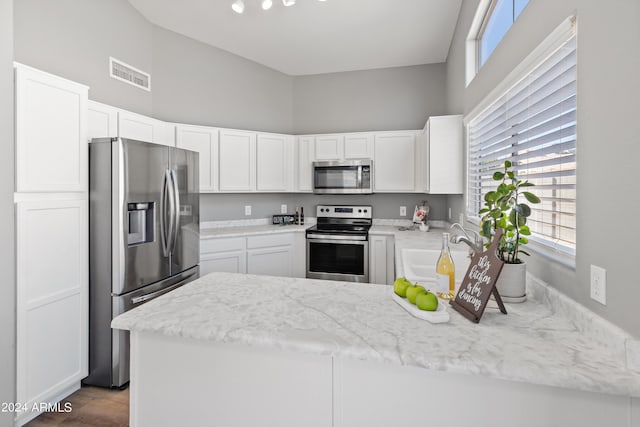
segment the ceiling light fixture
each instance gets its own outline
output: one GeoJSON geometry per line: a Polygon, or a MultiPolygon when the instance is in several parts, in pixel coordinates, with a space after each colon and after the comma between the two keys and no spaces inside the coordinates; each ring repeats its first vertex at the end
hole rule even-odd
{"type": "Polygon", "coordinates": [[[232,5],[231,7],[233,11],[239,14],[241,14],[243,13],[245,8],[244,1],[242,0],[236,0],[232,5]]]}
{"type": "MultiPolygon", "coordinates": [[[[234,11],[239,14],[243,13],[245,9],[245,5],[244,0],[235,0],[231,6],[234,11]]],[[[273,0],[258,0],[263,10],[269,10],[273,5],[273,0]]],[[[288,7],[292,6],[296,4],[297,0],[282,0],[283,6],[288,7]]],[[[326,0],[317,0],[322,2],[326,2],[326,0]]]]}

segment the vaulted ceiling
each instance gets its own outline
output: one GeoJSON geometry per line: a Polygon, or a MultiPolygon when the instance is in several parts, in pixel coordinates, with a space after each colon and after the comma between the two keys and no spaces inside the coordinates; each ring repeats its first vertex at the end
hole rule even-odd
{"type": "Polygon", "coordinates": [[[305,75],[445,62],[462,0],[298,0],[294,6],[284,7],[281,0],[275,0],[272,8],[266,12],[260,8],[260,0],[245,0],[245,12],[240,15],[231,10],[231,0],[129,0],[132,5],[154,24],[238,55],[290,75],[305,75]]]}

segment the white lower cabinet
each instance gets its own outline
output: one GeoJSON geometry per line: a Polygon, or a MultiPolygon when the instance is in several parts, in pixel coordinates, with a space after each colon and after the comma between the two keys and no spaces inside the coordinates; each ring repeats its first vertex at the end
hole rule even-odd
{"type": "Polygon", "coordinates": [[[395,246],[393,236],[375,235],[369,235],[369,282],[377,284],[392,284],[395,279],[395,246]]]}
{"type": "Polygon", "coordinates": [[[294,237],[293,233],[272,235],[252,236],[247,238],[247,272],[250,274],[258,274],[289,277],[293,277],[293,255],[294,237]]]}
{"type": "MultiPolygon", "coordinates": [[[[88,375],[88,207],[86,195],[71,195],[69,200],[58,200],[50,197],[20,201],[16,205],[17,299],[17,378],[16,401],[26,404],[30,407],[39,402],[55,402],[65,397],[80,386],[80,380],[88,375]]],[[[39,414],[29,411],[18,414],[17,420],[20,425],[39,414]]]]}
{"type": "Polygon", "coordinates": [[[285,246],[280,247],[250,250],[247,251],[247,272],[250,274],[255,274],[275,276],[292,277],[292,246],[285,246]]]}
{"type": "Polygon", "coordinates": [[[246,238],[239,237],[233,238],[225,238],[201,240],[200,245],[200,277],[212,272],[246,273],[246,238]]]}
{"type": "Polygon", "coordinates": [[[244,273],[288,277],[304,277],[305,273],[304,240],[304,233],[296,233],[292,232],[241,237],[201,240],[200,275],[202,276],[212,272],[221,272],[244,273]]]}
{"type": "Polygon", "coordinates": [[[246,273],[246,258],[244,250],[243,252],[229,252],[213,254],[202,254],[200,264],[200,275],[202,276],[212,272],[246,273]]]}

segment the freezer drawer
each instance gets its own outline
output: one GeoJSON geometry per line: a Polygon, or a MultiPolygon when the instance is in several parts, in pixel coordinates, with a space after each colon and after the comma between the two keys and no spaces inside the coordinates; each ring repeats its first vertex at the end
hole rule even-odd
{"type": "Polygon", "coordinates": [[[197,266],[161,281],[124,295],[116,296],[91,288],[90,331],[90,351],[89,376],[82,382],[86,384],[108,387],[123,387],[129,380],[129,335],[128,331],[115,330],[111,328],[111,320],[117,316],[169,292],[199,277],[199,267],[197,266]],[[111,312],[101,309],[111,307],[111,312]]]}

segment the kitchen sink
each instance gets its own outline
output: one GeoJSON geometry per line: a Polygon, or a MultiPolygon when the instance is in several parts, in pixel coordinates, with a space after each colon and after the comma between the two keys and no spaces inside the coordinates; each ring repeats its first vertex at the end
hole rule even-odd
{"type": "MultiPolygon", "coordinates": [[[[413,282],[428,283],[434,283],[436,274],[436,264],[441,252],[440,250],[412,249],[402,249],[401,251],[404,275],[407,279],[413,282]]],[[[455,277],[455,283],[458,284],[462,282],[463,277],[466,272],[470,262],[468,252],[464,251],[451,251],[452,256],[456,270],[455,277]]]]}

